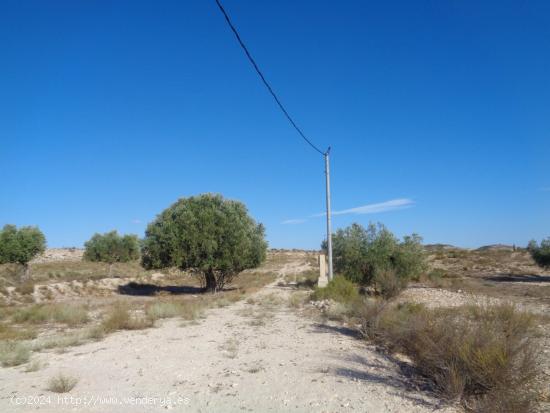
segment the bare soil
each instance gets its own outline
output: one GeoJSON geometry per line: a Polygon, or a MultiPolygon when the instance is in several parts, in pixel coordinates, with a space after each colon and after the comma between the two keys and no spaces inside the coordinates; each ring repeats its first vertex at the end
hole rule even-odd
{"type": "Polygon", "coordinates": [[[115,333],[101,341],[68,348],[64,353],[42,352],[33,357],[45,366],[36,371],[26,372],[25,366],[0,369],[0,412],[25,412],[37,410],[45,412],[77,411],[82,412],[153,412],[166,410],[200,412],[282,411],[317,412],[449,412],[455,409],[442,404],[425,389],[418,388],[413,379],[404,374],[399,364],[383,355],[358,338],[352,329],[298,314],[286,304],[293,289],[278,285],[289,274],[311,270],[311,256],[306,253],[288,253],[271,262],[266,272],[276,271],[277,279],[248,298],[223,308],[209,310],[204,319],[189,323],[176,319],[165,320],[156,328],[115,333]],[[60,373],[79,380],[70,393],[58,394],[47,390],[49,380],[60,373]],[[26,406],[17,404],[26,401],[26,406]]]}

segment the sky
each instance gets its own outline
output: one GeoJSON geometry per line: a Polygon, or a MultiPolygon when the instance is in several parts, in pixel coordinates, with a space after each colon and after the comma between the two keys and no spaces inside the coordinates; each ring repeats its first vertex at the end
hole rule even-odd
{"type": "MultiPolygon", "coordinates": [[[[80,246],[94,233],[112,230],[143,236],[147,223],[179,198],[212,191],[245,203],[254,219],[264,223],[271,248],[318,248],[325,234],[324,159],[300,139],[273,102],[243,54],[213,0],[165,1],[49,1],[3,0],[0,5],[0,224],[38,225],[46,235],[49,247],[80,246]]],[[[497,243],[524,245],[530,240],[550,236],[550,1],[535,1],[435,1],[279,1],[225,0],[224,5],[268,80],[303,131],[320,148],[331,146],[333,229],[356,223],[382,222],[398,236],[418,232],[426,243],[447,243],[468,248],[497,243]]]]}

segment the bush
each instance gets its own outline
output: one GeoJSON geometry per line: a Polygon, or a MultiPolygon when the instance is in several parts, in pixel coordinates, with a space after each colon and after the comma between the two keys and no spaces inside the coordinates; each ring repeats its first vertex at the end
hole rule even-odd
{"type": "Polygon", "coordinates": [[[388,269],[386,270],[382,270],[377,272],[374,277],[374,285],[377,292],[384,298],[389,300],[390,299],[397,296],[407,285],[407,279],[403,277],[398,277],[396,270],[392,269],[388,269]]]}
{"type": "Polygon", "coordinates": [[[536,396],[534,392],[538,371],[536,356],[537,349],[533,339],[536,333],[535,320],[531,314],[519,311],[511,305],[485,306],[467,306],[462,308],[429,310],[422,305],[406,303],[398,306],[373,302],[365,303],[363,308],[358,310],[361,318],[362,330],[365,335],[389,351],[407,354],[421,374],[431,379],[440,393],[450,399],[459,399],[472,410],[479,412],[532,412],[536,403],[536,396]]]}
{"type": "Polygon", "coordinates": [[[317,287],[314,292],[312,298],[315,300],[319,300],[330,299],[342,303],[353,303],[359,298],[359,294],[355,284],[342,276],[335,276],[326,286],[321,288],[317,287]]]}
{"type": "Polygon", "coordinates": [[[175,266],[183,270],[193,270],[207,290],[213,292],[220,290],[244,269],[257,267],[265,258],[267,246],[264,236],[264,228],[262,224],[257,224],[249,215],[245,206],[239,202],[225,199],[220,195],[206,194],[188,198],[182,198],[160,214],[147,228],[142,250],[142,262],[145,268],[149,269],[175,266]]]}
{"type": "Polygon", "coordinates": [[[540,266],[544,268],[550,268],[550,237],[541,241],[540,247],[537,242],[533,240],[529,244],[527,248],[535,262],[540,266]]]}
{"type": "MultiPolygon", "coordinates": [[[[388,230],[381,224],[376,225],[370,224],[366,229],[357,223],[337,231],[333,236],[334,271],[361,285],[371,285],[379,273],[379,279],[387,278],[388,271],[392,271],[399,279],[407,280],[412,278],[417,279],[426,268],[425,259],[421,242],[421,238],[417,235],[406,236],[401,242],[388,230]]],[[[326,240],[322,247],[326,249],[326,240]]]]}
{"type": "Polygon", "coordinates": [[[119,235],[116,230],[103,234],[96,234],[89,240],[85,244],[85,250],[83,258],[86,260],[96,262],[105,262],[111,264],[118,262],[127,262],[139,259],[139,238],[135,235],[119,235]]]}
{"type": "Polygon", "coordinates": [[[101,324],[104,333],[110,333],[121,330],[137,330],[152,327],[154,321],[147,317],[134,314],[130,307],[127,303],[120,302],[113,305],[113,306],[106,315],[101,324]]]}
{"type": "Polygon", "coordinates": [[[48,380],[47,390],[57,393],[64,393],[68,392],[74,388],[78,381],[78,379],[74,377],[68,376],[60,373],[48,380]]]}
{"type": "Polygon", "coordinates": [[[4,341],[0,343],[0,364],[5,367],[16,366],[25,363],[29,360],[30,356],[30,349],[27,345],[13,341],[4,341]]]}
{"type": "Polygon", "coordinates": [[[45,237],[41,231],[36,227],[22,227],[18,229],[15,225],[5,225],[0,232],[0,264],[11,263],[18,263],[26,266],[28,271],[28,262],[40,253],[44,252],[46,244],[45,237]]]}

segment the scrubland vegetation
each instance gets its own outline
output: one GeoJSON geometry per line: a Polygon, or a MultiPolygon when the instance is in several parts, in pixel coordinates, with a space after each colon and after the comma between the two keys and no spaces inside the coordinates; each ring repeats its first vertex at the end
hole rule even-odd
{"type": "Polygon", "coordinates": [[[103,234],[96,234],[89,240],[85,244],[84,260],[95,262],[103,262],[111,264],[118,262],[131,262],[139,259],[140,255],[140,249],[139,240],[136,235],[119,235],[116,230],[103,234]]]}
{"type": "MultiPolygon", "coordinates": [[[[533,261],[542,268],[549,268],[550,239],[530,243],[527,249],[504,252],[500,249],[467,251],[443,246],[425,248],[420,237],[414,234],[400,240],[381,224],[364,227],[354,224],[336,232],[333,237],[335,278],[324,288],[316,287],[318,272],[314,254],[308,255],[302,271],[286,272],[279,279],[279,286],[295,290],[288,298],[286,310],[302,311],[313,300],[312,310],[320,309],[325,318],[345,323],[395,361],[414,370],[416,378],[429,383],[432,391],[450,403],[460,403],[466,410],[483,413],[510,412],[524,413],[537,411],[540,400],[540,325],[548,320],[509,303],[433,307],[402,298],[409,283],[424,287],[471,291],[499,297],[548,299],[548,285],[495,286],[490,277],[495,277],[496,268],[507,268],[503,279],[514,281],[533,269],[533,261]],[[510,270],[507,259],[519,266],[510,270]]],[[[220,308],[241,300],[277,278],[273,272],[251,271],[267,259],[264,228],[250,217],[244,205],[215,195],[203,195],[180,200],[161,213],[148,227],[143,241],[132,235],[119,235],[116,231],[95,235],[85,244],[84,261],[28,263],[45,248],[44,237],[37,228],[6,226],[0,233],[0,288],[19,299],[16,305],[0,306],[0,363],[4,368],[26,364],[26,371],[36,371],[43,365],[34,355],[47,350],[63,351],[67,348],[102,339],[121,330],[141,330],[161,325],[165,319],[180,319],[186,326],[201,319],[209,308],[220,308]],[[75,282],[84,297],[94,291],[87,283],[114,275],[132,280],[117,287],[102,302],[67,300],[63,302],[50,301],[50,284],[75,282]],[[156,269],[164,271],[159,278],[151,278],[156,269]]],[[[248,298],[239,313],[251,328],[258,329],[270,324],[284,302],[274,293],[248,298]]],[[[77,379],[60,373],[48,382],[47,389],[54,392],[68,392],[76,385],[77,379]]],[[[240,341],[233,337],[220,344],[219,348],[227,359],[238,358],[240,341]]],[[[284,265],[285,255],[274,252],[267,258],[284,265]]],[[[248,367],[251,373],[261,372],[262,366],[248,367]]]]}
{"type": "MultiPolygon", "coordinates": [[[[371,226],[366,230],[355,224],[335,234],[334,260],[337,276],[324,288],[316,288],[311,295],[312,300],[332,300],[333,304],[323,310],[328,319],[343,321],[356,326],[364,338],[374,343],[390,355],[405,357],[419,376],[430,380],[436,393],[450,401],[459,401],[466,410],[478,412],[534,412],[539,407],[540,349],[538,342],[540,318],[511,304],[481,305],[468,305],[452,308],[442,307],[429,309],[422,304],[395,300],[409,280],[423,280],[429,283],[442,277],[441,271],[427,271],[426,255],[417,236],[408,237],[400,244],[384,226],[371,226]]],[[[545,243],[540,246],[530,245],[531,254],[542,253],[545,243]]],[[[293,297],[294,306],[300,305],[299,297],[293,297]]]]}
{"type": "Polygon", "coordinates": [[[334,271],[359,285],[374,287],[377,292],[387,297],[395,296],[405,287],[410,279],[417,279],[427,269],[420,237],[415,234],[404,237],[403,241],[399,241],[390,231],[381,224],[370,224],[366,229],[357,223],[337,231],[333,236],[333,247],[334,271]]]}
{"type": "Polygon", "coordinates": [[[528,250],[536,263],[540,266],[546,268],[550,268],[550,238],[547,238],[541,241],[540,245],[535,241],[531,241],[528,246],[528,250]]]}
{"type": "MultiPolygon", "coordinates": [[[[136,330],[154,327],[157,320],[174,318],[190,321],[200,318],[206,309],[222,307],[242,299],[247,294],[274,280],[273,274],[242,271],[256,267],[265,260],[267,244],[264,240],[264,228],[249,216],[243,204],[214,195],[204,195],[181,200],[162,213],[148,228],[141,253],[139,239],[134,235],[120,235],[115,231],[95,235],[86,243],[82,261],[34,263],[32,277],[23,277],[20,268],[45,249],[45,238],[37,228],[6,226],[0,233],[0,285],[5,293],[9,287],[28,304],[0,307],[0,364],[6,367],[28,363],[33,353],[50,349],[60,350],[93,341],[120,330],[136,330]],[[164,283],[174,283],[165,287],[132,281],[120,292],[137,295],[136,299],[109,299],[100,304],[52,303],[33,303],[36,295],[47,301],[52,295],[51,283],[57,289],[55,283],[78,282],[82,291],[79,295],[87,296],[95,291],[86,283],[115,275],[146,281],[151,272],[143,269],[137,261],[141,256],[144,267],[164,270],[169,266],[168,275],[162,275],[164,283]],[[187,290],[200,292],[201,286],[209,291],[221,293],[213,295],[183,296],[170,298],[165,295],[178,294],[187,290]],[[220,292],[240,275],[234,290],[220,292]],[[158,296],[154,301],[139,298],[142,294],[158,296]],[[185,287],[178,287],[180,282],[187,283],[185,287]],[[192,280],[200,281],[196,288],[192,280]]],[[[74,384],[60,376],[53,379],[49,386],[50,390],[60,392],[69,391],[74,384]]]]}

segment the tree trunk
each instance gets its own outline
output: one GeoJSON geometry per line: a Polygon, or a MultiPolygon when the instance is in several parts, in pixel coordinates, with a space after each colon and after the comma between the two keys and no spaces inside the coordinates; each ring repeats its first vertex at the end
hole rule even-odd
{"type": "Polygon", "coordinates": [[[209,270],[205,272],[206,282],[206,291],[213,293],[216,293],[218,289],[217,282],[215,275],[213,270],[209,270]]]}
{"type": "Polygon", "coordinates": [[[30,265],[27,263],[22,265],[24,265],[24,273],[22,279],[23,277],[23,281],[26,281],[30,279],[30,265]]]}

